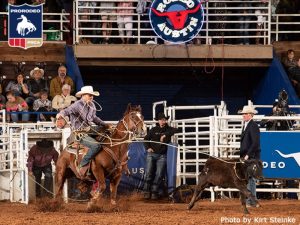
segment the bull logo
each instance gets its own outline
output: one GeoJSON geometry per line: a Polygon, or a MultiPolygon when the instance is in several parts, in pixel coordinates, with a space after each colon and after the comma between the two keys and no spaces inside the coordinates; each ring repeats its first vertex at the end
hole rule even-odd
{"type": "Polygon", "coordinates": [[[281,153],[279,150],[275,150],[281,157],[286,158],[294,158],[294,159],[297,163],[300,168],[300,152],[296,153],[286,154],[281,153]]]}
{"type": "Polygon", "coordinates": [[[154,0],[151,6],[150,14],[149,15],[152,28],[157,35],[166,41],[173,43],[182,43],[187,42],[193,39],[200,31],[202,27],[204,19],[204,15],[203,8],[201,4],[198,0],[154,0]]]}
{"type": "Polygon", "coordinates": [[[24,49],[27,49],[31,47],[38,47],[42,46],[43,42],[42,19],[43,5],[36,5],[32,6],[27,4],[22,5],[18,6],[13,5],[9,5],[8,10],[9,15],[8,20],[8,42],[9,46],[14,47],[20,47],[24,49]]]}

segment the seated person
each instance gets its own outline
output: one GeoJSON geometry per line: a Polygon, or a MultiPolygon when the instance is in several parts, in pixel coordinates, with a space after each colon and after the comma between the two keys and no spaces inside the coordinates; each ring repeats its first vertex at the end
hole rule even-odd
{"type": "Polygon", "coordinates": [[[29,91],[28,87],[26,83],[24,83],[24,74],[22,73],[18,73],[16,77],[16,80],[12,81],[10,81],[7,85],[5,89],[5,92],[11,91],[16,95],[14,96],[19,96],[25,99],[27,96],[28,98],[29,91]]]}
{"type": "Polygon", "coordinates": [[[297,63],[296,67],[293,67],[289,68],[289,77],[293,85],[298,96],[300,96],[300,57],[297,62],[297,63]]]}
{"type": "Polygon", "coordinates": [[[44,70],[37,67],[35,67],[32,71],[31,69],[30,76],[34,79],[30,79],[28,82],[29,92],[29,97],[25,99],[28,105],[31,107],[34,101],[40,97],[40,94],[41,90],[48,90],[48,86],[46,81],[47,80],[43,79],[44,74],[44,70]]]}
{"type": "Polygon", "coordinates": [[[58,69],[58,75],[53,78],[50,83],[50,94],[51,98],[53,98],[57,95],[60,95],[62,92],[62,87],[65,83],[66,84],[70,85],[71,89],[71,94],[74,90],[74,83],[72,79],[72,78],[67,75],[67,69],[65,66],[61,65],[58,69]]]}
{"type": "MultiPolygon", "coordinates": [[[[48,98],[48,92],[46,90],[42,90],[40,93],[40,98],[35,100],[33,104],[33,110],[39,112],[51,112],[52,110],[52,106],[51,102],[48,98]]],[[[40,114],[39,117],[42,121],[50,121],[51,119],[51,115],[47,114],[40,114]]]]}
{"type": "Polygon", "coordinates": [[[290,49],[287,52],[287,56],[284,58],[282,62],[286,69],[288,70],[292,67],[296,67],[297,65],[297,61],[295,59],[295,54],[294,50],[290,49]]]}
{"type": "MultiPolygon", "coordinates": [[[[5,95],[7,96],[6,111],[9,112],[28,112],[28,106],[26,102],[23,98],[19,96],[14,96],[16,95],[12,92],[10,91],[5,95]]],[[[19,115],[21,114],[13,114],[14,113],[10,114],[11,115],[7,117],[9,121],[12,120],[12,122],[18,122],[19,120],[19,115]]],[[[28,121],[29,119],[29,114],[27,113],[21,113],[22,121],[28,121]]]]}
{"type": "Polygon", "coordinates": [[[69,106],[77,100],[78,99],[74,96],[70,95],[71,90],[71,86],[67,84],[64,84],[62,88],[62,94],[58,95],[55,96],[52,101],[52,108],[58,111],[60,111],[65,108],[69,106]]]}
{"type": "Polygon", "coordinates": [[[5,102],[6,104],[6,99],[5,98],[2,94],[2,86],[0,83],[0,109],[4,108],[5,102]]]}

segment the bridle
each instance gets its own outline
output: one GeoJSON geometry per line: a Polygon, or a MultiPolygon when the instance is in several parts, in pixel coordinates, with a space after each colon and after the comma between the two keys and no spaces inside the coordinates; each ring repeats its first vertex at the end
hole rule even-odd
{"type": "Polygon", "coordinates": [[[132,111],[121,120],[126,130],[125,131],[117,130],[124,133],[129,133],[131,135],[135,134],[135,133],[137,129],[139,124],[142,123],[142,126],[144,126],[144,122],[142,116],[142,114],[138,111],[132,111]],[[129,122],[126,122],[126,117],[128,117],[128,118],[134,125],[133,129],[129,127],[129,122]],[[138,119],[138,121],[136,121],[133,117],[134,114],[138,119]]]}

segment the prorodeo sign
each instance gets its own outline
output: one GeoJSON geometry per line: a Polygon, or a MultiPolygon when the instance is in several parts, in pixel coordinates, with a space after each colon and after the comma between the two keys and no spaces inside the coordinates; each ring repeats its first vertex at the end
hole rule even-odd
{"type": "Polygon", "coordinates": [[[18,6],[13,5],[9,5],[8,11],[9,15],[8,38],[8,42],[9,46],[14,47],[20,47],[26,49],[32,47],[41,47],[43,43],[42,32],[43,34],[42,27],[43,29],[42,22],[43,5],[37,5],[33,6],[26,4],[18,6]]]}
{"type": "Polygon", "coordinates": [[[197,0],[154,0],[151,6],[150,14],[149,14],[151,25],[156,34],[163,39],[169,42],[176,43],[183,43],[192,40],[200,31],[202,27],[204,18],[204,14],[203,9],[201,3],[197,0]]]}

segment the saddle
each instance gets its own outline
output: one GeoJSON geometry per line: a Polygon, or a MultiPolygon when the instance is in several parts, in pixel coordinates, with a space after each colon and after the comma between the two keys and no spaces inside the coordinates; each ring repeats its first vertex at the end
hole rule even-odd
{"type": "Polygon", "coordinates": [[[65,150],[71,154],[70,161],[71,159],[71,163],[70,166],[73,171],[78,178],[81,179],[86,179],[90,180],[91,178],[90,176],[86,176],[87,173],[90,169],[91,162],[90,162],[80,170],[82,170],[82,173],[79,173],[79,167],[80,163],[83,158],[87,153],[89,149],[89,148],[83,145],[76,141],[74,141],[74,142],[68,145],[65,150]],[[81,176],[84,175],[84,177],[81,176]]]}

